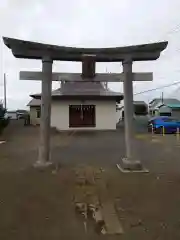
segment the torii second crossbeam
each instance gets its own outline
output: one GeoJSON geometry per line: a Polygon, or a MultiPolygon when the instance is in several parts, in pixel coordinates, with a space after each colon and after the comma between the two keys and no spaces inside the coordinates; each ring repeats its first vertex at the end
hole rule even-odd
{"type": "MultiPolygon", "coordinates": [[[[124,82],[125,78],[125,74],[123,73],[97,73],[92,80],[92,78],[82,78],[82,77],[81,73],[63,73],[53,72],[52,75],[52,81],[88,81],[93,82],[91,81],[98,82],[124,82]]],[[[35,80],[40,81],[38,80],[43,80],[43,76],[42,72],[25,71],[21,71],[19,76],[20,80],[35,80]]],[[[152,81],[153,79],[153,74],[152,72],[148,72],[140,73],[136,72],[138,73],[132,73],[133,75],[133,81],[152,81]]]]}

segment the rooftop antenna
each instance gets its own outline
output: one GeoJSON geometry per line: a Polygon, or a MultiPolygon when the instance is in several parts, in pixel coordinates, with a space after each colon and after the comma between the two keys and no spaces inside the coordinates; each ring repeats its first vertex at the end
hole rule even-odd
{"type": "Polygon", "coordinates": [[[161,97],[162,105],[164,102],[164,96],[162,95],[164,95],[162,91],[161,97]]]}

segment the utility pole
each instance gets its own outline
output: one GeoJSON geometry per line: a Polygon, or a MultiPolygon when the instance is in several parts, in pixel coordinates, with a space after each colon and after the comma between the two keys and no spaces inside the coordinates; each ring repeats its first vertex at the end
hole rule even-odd
{"type": "Polygon", "coordinates": [[[164,103],[163,91],[161,96],[162,104],[164,103]]]}
{"type": "Polygon", "coordinates": [[[7,103],[6,90],[6,75],[4,72],[4,108],[7,109],[7,103]]]}
{"type": "MultiPolygon", "coordinates": [[[[107,91],[108,86],[108,82],[105,82],[105,87],[107,91]]],[[[107,68],[106,66],[106,73],[108,73],[107,68]]]]}

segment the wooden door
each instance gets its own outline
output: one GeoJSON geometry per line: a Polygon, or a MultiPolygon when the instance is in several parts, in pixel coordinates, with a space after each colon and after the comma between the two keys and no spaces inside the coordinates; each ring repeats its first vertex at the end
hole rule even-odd
{"type": "Polygon", "coordinates": [[[69,127],[95,127],[95,105],[70,105],[69,108],[69,127]]]}
{"type": "Polygon", "coordinates": [[[83,118],[84,126],[89,127],[95,127],[95,106],[93,105],[84,105],[83,108],[83,118]]]}
{"type": "Polygon", "coordinates": [[[69,127],[79,127],[81,125],[80,112],[80,106],[78,105],[70,105],[69,108],[69,127]]]}

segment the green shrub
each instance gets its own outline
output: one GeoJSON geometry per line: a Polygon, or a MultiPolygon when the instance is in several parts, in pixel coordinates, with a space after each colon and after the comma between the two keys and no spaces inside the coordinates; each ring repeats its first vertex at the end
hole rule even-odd
{"type": "Polygon", "coordinates": [[[9,123],[9,118],[5,118],[6,108],[5,110],[1,104],[0,105],[0,132],[1,134],[3,130],[6,126],[7,128],[7,126],[9,123]]]}

